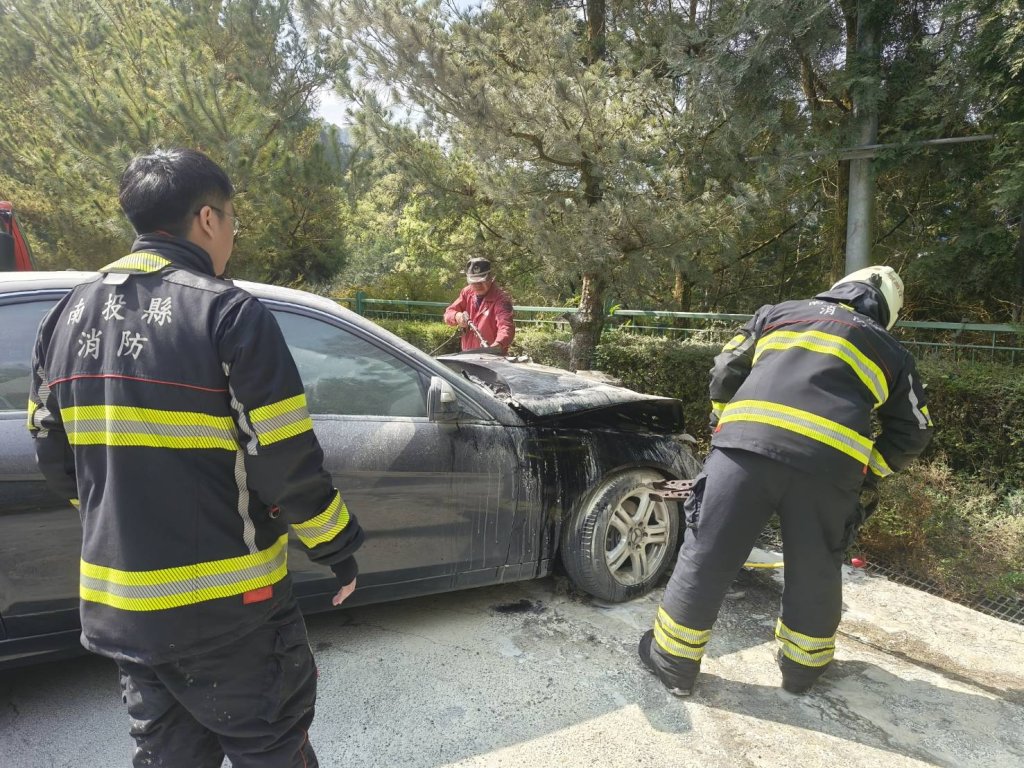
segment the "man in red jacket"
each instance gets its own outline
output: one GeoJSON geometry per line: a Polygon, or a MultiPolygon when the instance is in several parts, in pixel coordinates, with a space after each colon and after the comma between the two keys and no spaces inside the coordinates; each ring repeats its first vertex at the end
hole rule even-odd
{"type": "Polygon", "coordinates": [[[491,261],[481,257],[469,259],[466,269],[467,286],[462,289],[458,297],[445,311],[444,323],[463,329],[461,348],[464,352],[486,347],[491,348],[500,347],[501,353],[506,355],[515,335],[512,302],[508,294],[495,284],[491,261]],[[477,332],[472,332],[471,323],[477,332]]]}

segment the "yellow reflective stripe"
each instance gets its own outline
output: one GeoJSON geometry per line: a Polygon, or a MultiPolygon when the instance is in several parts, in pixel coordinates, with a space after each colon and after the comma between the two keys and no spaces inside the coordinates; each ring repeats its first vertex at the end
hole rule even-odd
{"type": "Polygon", "coordinates": [[[162,410],[131,406],[109,405],[94,405],[90,406],[73,406],[62,409],[62,415],[65,422],[80,420],[117,420],[134,421],[157,424],[188,426],[205,426],[231,430],[235,427],[232,418],[228,416],[219,416],[198,412],[162,410]]]}
{"type": "Polygon", "coordinates": [[[703,645],[695,648],[683,644],[673,638],[666,633],[659,623],[655,623],[654,628],[654,638],[659,647],[667,653],[674,656],[688,659],[700,662],[705,650],[703,645]]]}
{"type": "Polygon", "coordinates": [[[785,656],[793,661],[805,666],[816,667],[825,666],[833,660],[834,656],[834,649],[826,652],[817,653],[813,654],[805,652],[783,640],[781,647],[782,652],[785,656]]]}
{"type": "Polygon", "coordinates": [[[341,498],[340,493],[336,491],[332,501],[324,511],[313,518],[301,523],[293,524],[292,527],[299,538],[306,546],[311,548],[317,545],[334,539],[348,524],[350,516],[346,506],[341,498]]]}
{"type": "Polygon", "coordinates": [[[925,417],[928,427],[934,426],[928,410],[928,406],[922,406],[919,410],[925,417]]]}
{"type": "Polygon", "coordinates": [[[714,414],[721,415],[725,408],[727,404],[726,402],[712,401],[711,402],[711,409],[714,414]]]}
{"type": "Polygon", "coordinates": [[[811,666],[822,666],[834,657],[835,635],[827,637],[813,637],[795,631],[786,626],[779,617],[777,622],[775,634],[777,639],[782,643],[783,652],[795,661],[811,666]]]}
{"type": "Polygon", "coordinates": [[[268,445],[312,430],[313,426],[308,411],[305,393],[254,409],[249,414],[251,424],[261,445],[268,445]]]}
{"type": "Polygon", "coordinates": [[[99,603],[123,610],[136,611],[149,611],[162,610],[196,604],[210,600],[238,595],[277,583],[287,574],[287,563],[278,567],[268,575],[223,585],[219,585],[189,592],[157,597],[126,597],[101,590],[88,588],[84,586],[80,587],[80,598],[87,601],[99,603]]]}
{"type": "Polygon", "coordinates": [[[817,650],[827,648],[834,648],[835,644],[835,635],[824,637],[813,637],[793,630],[783,623],[782,619],[778,617],[775,633],[777,638],[794,642],[806,650],[817,650]]]}
{"type": "Polygon", "coordinates": [[[235,451],[238,447],[234,421],[229,417],[196,412],[174,411],[116,405],[91,405],[65,408],[62,413],[69,442],[74,445],[90,445],[131,446],[182,449],[221,449],[235,451]]]}
{"type": "Polygon", "coordinates": [[[663,607],[659,607],[656,623],[661,625],[664,630],[669,633],[677,639],[692,644],[701,644],[706,643],[709,639],[711,634],[711,630],[696,630],[677,623],[671,617],[664,609],[663,607]]]}
{"type": "Polygon", "coordinates": [[[169,265],[171,261],[155,253],[140,251],[121,258],[101,268],[99,272],[115,272],[146,273],[155,272],[169,265]]]}
{"type": "Polygon", "coordinates": [[[722,351],[727,352],[732,351],[738,347],[748,337],[744,334],[738,334],[733,337],[723,346],[722,351]]]}
{"type": "Polygon", "coordinates": [[[260,445],[268,445],[303,433],[308,431],[312,431],[313,427],[310,417],[306,416],[303,420],[295,423],[277,428],[268,432],[261,433],[257,430],[260,445]]]}
{"type": "Polygon", "coordinates": [[[788,430],[823,443],[852,457],[862,464],[868,464],[873,446],[872,441],[846,426],[812,413],[781,404],[757,400],[745,400],[728,403],[719,422],[720,426],[730,422],[751,421],[788,430]]]}
{"type": "Polygon", "coordinates": [[[38,404],[29,398],[28,404],[27,429],[31,432],[35,433],[44,431],[44,426],[43,422],[51,416],[50,412],[45,406],[40,403],[38,404]]]}
{"type": "Polygon", "coordinates": [[[219,449],[235,452],[238,447],[237,442],[230,439],[206,436],[177,437],[137,432],[123,432],[79,431],[73,432],[69,430],[67,434],[70,445],[104,445],[114,447],[139,447],[162,448],[182,450],[195,449],[219,449]]]}
{"type": "Polygon", "coordinates": [[[287,573],[287,533],[266,550],[243,556],[160,570],[131,572],[81,562],[80,596],[84,600],[100,603],[124,610],[142,611],[167,609],[240,594],[279,582],[287,573]]]}
{"type": "Polygon", "coordinates": [[[266,421],[294,410],[301,407],[306,407],[306,398],[304,393],[271,404],[253,409],[250,413],[250,417],[253,422],[257,422],[266,421]]]}
{"type": "Polygon", "coordinates": [[[885,402],[888,397],[888,384],[881,369],[848,340],[839,336],[819,331],[809,330],[800,332],[794,331],[776,331],[765,336],[758,343],[753,359],[755,364],[764,352],[770,350],[785,350],[797,347],[818,353],[832,355],[846,362],[875,398],[876,407],[885,402]]]}
{"type": "Polygon", "coordinates": [[[885,477],[893,474],[893,470],[889,466],[880,452],[876,448],[872,448],[869,462],[869,466],[872,472],[881,477],[885,477]]]}
{"type": "Polygon", "coordinates": [[[283,534],[267,549],[258,552],[236,557],[157,570],[141,571],[125,571],[81,561],[81,574],[116,584],[130,586],[140,586],[169,584],[199,577],[227,574],[254,566],[271,563],[286,549],[288,534],[283,534]]]}

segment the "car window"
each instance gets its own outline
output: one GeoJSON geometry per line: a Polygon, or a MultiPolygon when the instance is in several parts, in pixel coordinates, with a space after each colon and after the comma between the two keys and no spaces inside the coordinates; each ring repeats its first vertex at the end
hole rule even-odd
{"type": "Polygon", "coordinates": [[[294,358],[305,387],[310,412],[317,414],[362,415],[401,417],[426,417],[426,398],[422,379],[416,371],[399,359],[350,332],[319,320],[289,312],[275,311],[275,315],[294,358]]]}
{"type": "Polygon", "coordinates": [[[28,395],[31,384],[31,356],[39,324],[46,313],[54,304],[56,300],[46,300],[4,305],[0,306],[0,411],[23,410],[27,408],[28,395]]]}

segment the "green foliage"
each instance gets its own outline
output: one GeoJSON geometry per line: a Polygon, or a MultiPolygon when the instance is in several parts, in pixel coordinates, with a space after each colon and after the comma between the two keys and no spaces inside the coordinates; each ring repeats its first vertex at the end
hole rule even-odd
{"type": "Polygon", "coordinates": [[[784,39],[758,45],[750,34],[756,26],[734,3],[702,25],[662,4],[617,3],[600,51],[590,43],[575,10],[549,3],[500,0],[481,9],[459,12],[449,4],[408,0],[358,0],[343,4],[310,1],[301,3],[309,28],[326,30],[356,65],[343,92],[360,106],[360,127],[419,185],[431,204],[399,197],[392,216],[384,210],[389,246],[383,261],[398,265],[381,280],[384,291],[395,291],[396,274],[406,271],[415,279],[405,281],[409,296],[431,282],[397,256],[404,247],[432,269],[462,261],[467,249],[498,259],[516,296],[558,302],[577,295],[581,303],[600,308],[606,288],[635,303],[658,284],[667,268],[692,270],[694,278],[710,278],[721,261],[741,252],[755,213],[771,211],[769,190],[779,188],[780,165],[746,163],[742,155],[760,153],[778,139],[780,89],[757,82],[771,72],[770,59],[786,47],[784,39]],[[399,228],[410,212],[436,226],[399,228]],[[751,93],[771,94],[754,102],[751,93]]]}
{"type": "Polygon", "coordinates": [[[903,146],[878,156],[875,259],[903,270],[908,287],[908,318],[983,321],[1019,317],[1024,296],[1024,228],[1020,228],[1021,103],[1022,15],[1014,0],[935,0],[906,4],[724,0],[712,4],[627,0],[573,4],[536,0],[501,0],[459,12],[449,3],[406,0],[302,1],[308,28],[327,30],[357,65],[341,89],[359,105],[358,117],[370,143],[429,205],[405,196],[376,207],[388,247],[377,278],[363,271],[350,282],[397,297],[439,290],[470,248],[501,260],[509,286],[520,299],[551,304],[601,293],[628,306],[691,310],[743,311],[825,287],[844,271],[847,164],[838,160],[840,148],[854,145],[853,94],[879,105],[879,140],[903,146]],[[879,56],[874,60],[856,54],[856,27],[860,8],[879,23],[879,56]],[[927,149],[913,141],[997,132],[999,141],[927,149]],[[595,12],[606,13],[603,48],[595,55],[586,26],[595,12]],[[398,223],[411,216],[422,223],[399,230],[398,223]]]}
{"type": "Polygon", "coordinates": [[[622,380],[625,386],[643,392],[677,398],[683,401],[687,430],[700,439],[706,437],[710,408],[708,393],[708,376],[714,357],[721,349],[718,345],[684,343],[664,337],[643,336],[622,331],[611,331],[604,335],[596,356],[596,367],[622,380]]]}
{"type": "Polygon", "coordinates": [[[430,322],[390,319],[373,319],[376,324],[405,340],[425,353],[435,356],[459,352],[460,348],[459,336],[455,328],[446,325],[440,322],[430,322]]]}
{"type": "Polygon", "coordinates": [[[342,267],[345,250],[338,226],[340,175],[326,156],[319,123],[310,118],[317,91],[327,83],[327,71],[338,65],[324,49],[304,39],[290,17],[287,0],[230,0],[213,4],[146,0],[10,0],[4,3],[0,37],[0,66],[8,83],[18,83],[0,104],[4,132],[0,137],[0,197],[11,197],[19,207],[43,266],[95,268],[125,253],[133,235],[117,204],[117,179],[132,155],[159,146],[189,146],[204,150],[229,171],[238,189],[236,207],[244,225],[231,268],[234,275],[284,282],[325,279],[342,267]]]}
{"type": "Polygon", "coordinates": [[[529,326],[519,325],[516,330],[516,336],[510,354],[526,355],[534,362],[543,365],[568,369],[570,356],[570,332],[553,330],[549,327],[529,326]]]}
{"type": "Polygon", "coordinates": [[[930,449],[932,455],[942,455],[955,472],[973,476],[990,488],[1010,490],[1024,488],[1024,382],[1017,367],[980,363],[954,363],[938,359],[926,359],[918,362],[922,378],[928,386],[929,409],[937,425],[936,436],[930,449]]]}
{"type": "Polygon", "coordinates": [[[992,598],[1024,596],[1024,496],[1020,490],[1000,495],[972,476],[954,472],[940,458],[923,463],[882,483],[880,509],[863,528],[856,546],[872,558],[939,586],[944,593],[965,598],[985,595],[992,598]]]}

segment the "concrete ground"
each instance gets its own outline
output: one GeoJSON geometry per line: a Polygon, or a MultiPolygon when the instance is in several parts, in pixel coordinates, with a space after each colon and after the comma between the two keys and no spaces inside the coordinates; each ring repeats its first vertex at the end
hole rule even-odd
{"type": "MultiPolygon", "coordinates": [[[[567,593],[558,578],[493,587],[311,617],[307,623],[320,668],[320,699],[311,737],[324,767],[559,766],[799,766],[803,768],[846,766],[1024,766],[1024,629],[882,579],[848,572],[836,665],[809,696],[797,697],[780,690],[772,636],[779,591],[770,579],[746,577],[727,602],[709,646],[697,692],[689,699],[675,699],[640,666],[635,654],[636,640],[652,621],[661,591],[623,606],[601,606],[567,593]]],[[[113,665],[104,659],[83,658],[0,674],[0,763],[7,768],[105,768],[130,764],[131,747],[113,665]]]]}

